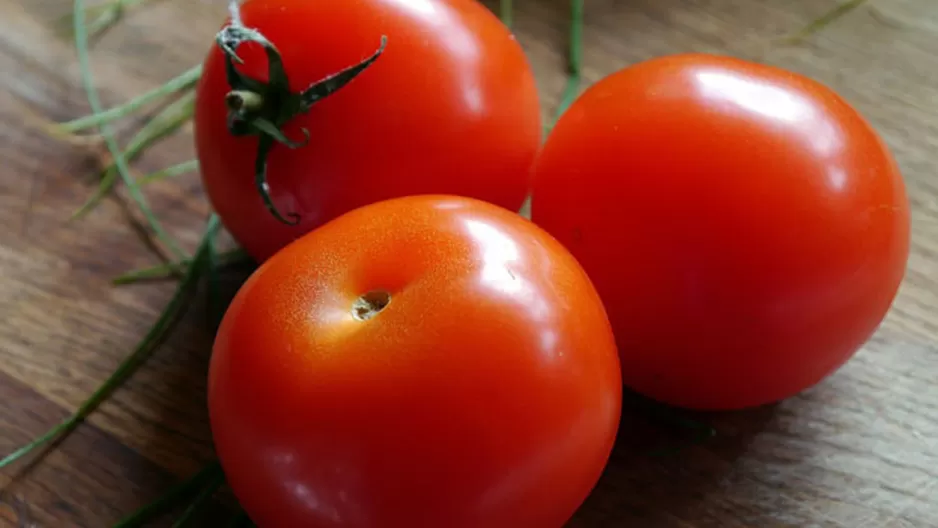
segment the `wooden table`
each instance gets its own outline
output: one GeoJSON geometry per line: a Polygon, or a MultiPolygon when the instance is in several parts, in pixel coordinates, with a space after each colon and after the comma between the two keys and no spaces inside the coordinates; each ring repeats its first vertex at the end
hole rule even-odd
{"type": "MultiPolygon", "coordinates": [[[[770,408],[712,417],[718,437],[668,456],[650,456],[651,449],[687,440],[688,432],[663,426],[627,408],[620,441],[604,478],[570,527],[934,527],[938,525],[938,329],[934,315],[938,306],[938,177],[938,13],[932,0],[878,0],[840,20],[804,45],[780,47],[771,40],[800,27],[833,6],[834,0],[588,0],[584,73],[591,82],[619,67],[660,54],[692,50],[727,53],[777,64],[812,76],[836,88],[875,124],[895,153],[907,179],[913,210],[914,247],[906,281],[892,312],[872,342],[836,375],[803,395],[770,408]]],[[[81,221],[68,222],[68,216],[89,194],[98,150],[51,139],[36,126],[40,116],[59,121],[87,113],[71,40],[54,32],[55,22],[70,11],[70,0],[0,0],[0,333],[0,455],[4,455],[66,416],[113,370],[154,321],[173,289],[171,282],[112,287],[109,278],[154,260],[130,226],[121,200],[109,200],[81,221]]],[[[205,406],[205,377],[210,341],[197,306],[153,358],[74,434],[34,465],[9,467],[0,474],[4,500],[41,527],[107,526],[192,472],[212,456],[205,406]]],[[[121,102],[199,62],[225,10],[222,0],[163,0],[131,13],[124,24],[94,44],[94,68],[106,106],[121,102]]],[[[516,2],[516,30],[534,65],[548,117],[563,89],[567,18],[566,0],[520,0],[516,2]]],[[[207,209],[195,174],[150,186],[147,193],[168,228],[190,248],[195,244],[207,209]]],[[[146,154],[137,165],[141,171],[157,169],[192,157],[190,132],[186,129],[146,154]]],[[[224,506],[216,503],[203,518],[205,526],[215,526],[224,506]]],[[[233,271],[226,284],[232,293],[245,273],[233,271]]],[[[15,526],[9,505],[0,524],[15,526]]]]}

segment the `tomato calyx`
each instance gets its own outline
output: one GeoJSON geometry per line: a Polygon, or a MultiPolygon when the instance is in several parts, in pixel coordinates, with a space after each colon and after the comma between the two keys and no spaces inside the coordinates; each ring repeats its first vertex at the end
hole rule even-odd
{"type": "Polygon", "coordinates": [[[230,134],[237,136],[257,136],[259,140],[254,169],[256,187],[267,209],[280,221],[289,225],[297,225],[301,219],[295,211],[283,216],[273,202],[267,180],[267,161],[270,151],[277,142],[294,149],[307,145],[311,138],[307,129],[300,129],[305,137],[300,141],[291,140],[284,134],[282,127],[296,116],[307,113],[314,104],[334,93],[349,83],[374,63],[384,51],[387,41],[386,36],[382,36],[380,46],[373,54],[361,61],[315,82],[298,94],[289,89],[289,81],[280,53],[274,45],[256,29],[248,28],[235,21],[222,29],[216,36],[216,42],[225,55],[226,77],[231,90],[226,94],[225,101],[228,108],[227,125],[230,134]],[[237,54],[237,48],[245,42],[253,42],[263,47],[268,61],[268,81],[264,82],[249,77],[238,71],[236,65],[245,63],[237,54]]]}

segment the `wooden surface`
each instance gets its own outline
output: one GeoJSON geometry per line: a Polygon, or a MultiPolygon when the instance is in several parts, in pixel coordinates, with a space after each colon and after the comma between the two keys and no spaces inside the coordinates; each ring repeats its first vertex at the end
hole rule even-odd
{"type": "MultiPolygon", "coordinates": [[[[938,527],[938,283],[938,177],[938,13],[933,0],[874,0],[803,45],[782,47],[770,40],[798,28],[831,7],[837,0],[588,0],[584,71],[591,82],[619,67],[660,54],[687,51],[721,52],[772,63],[811,75],[837,89],[875,124],[895,153],[907,179],[913,210],[914,247],[907,278],[892,312],[871,344],[835,376],[799,397],[768,409],[711,417],[719,435],[707,443],[666,456],[651,456],[651,450],[689,440],[690,433],[660,424],[627,405],[620,440],[604,478],[573,521],[571,527],[938,527]]],[[[51,140],[34,126],[39,116],[60,121],[87,113],[71,41],[53,31],[56,21],[69,12],[71,0],[0,0],[0,299],[0,455],[4,455],[66,416],[107,376],[150,326],[173,290],[170,282],[114,288],[108,278],[154,261],[130,226],[120,200],[109,200],[82,221],[68,223],[68,216],[92,190],[89,182],[99,150],[51,140]]],[[[204,379],[211,336],[203,329],[202,311],[196,305],[166,345],[76,433],[30,468],[19,464],[0,473],[0,526],[15,526],[15,514],[39,527],[106,526],[151,499],[212,456],[204,399],[204,379]]],[[[225,11],[222,0],[163,0],[131,13],[125,24],[95,43],[94,69],[106,105],[117,103],[174,75],[199,61],[225,11]]],[[[516,30],[534,65],[547,117],[562,90],[567,17],[565,0],[517,0],[516,30]]],[[[195,174],[148,187],[148,195],[169,229],[191,248],[196,241],[207,209],[195,174]]],[[[184,130],[139,160],[140,171],[154,170],[192,157],[190,130],[184,130]]],[[[223,506],[218,504],[203,517],[204,526],[217,526],[223,506]]],[[[232,292],[245,273],[232,272],[227,289],[232,292]]]]}

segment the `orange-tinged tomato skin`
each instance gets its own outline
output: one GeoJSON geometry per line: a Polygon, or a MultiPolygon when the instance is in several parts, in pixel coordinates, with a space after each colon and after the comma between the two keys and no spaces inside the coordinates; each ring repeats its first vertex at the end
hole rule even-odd
{"type": "Polygon", "coordinates": [[[237,293],[218,332],[210,368],[209,403],[212,430],[219,456],[233,491],[259,527],[438,528],[561,528],[589,493],[605,465],[616,435],[621,403],[621,379],[614,339],[598,295],[574,258],[550,236],[517,214],[480,201],[446,196],[418,196],[380,202],[351,212],[302,237],[262,265],[237,293]],[[370,291],[390,292],[390,304],[365,321],[351,314],[356,299],[370,291]]]}
{"type": "Polygon", "coordinates": [[[887,147],[859,113],[828,87],[789,71],[727,57],[692,54],[652,59],[617,72],[588,89],[558,122],[536,162],[532,220],[555,236],[577,257],[603,298],[618,341],[625,385],[665,403],[701,409],[733,409],[759,405],[789,397],[817,383],[847,361],[873,333],[890,307],[902,279],[909,252],[910,213],[902,176],[887,147]]]}
{"type": "MultiPolygon", "coordinates": [[[[299,226],[280,223],[265,207],[255,185],[256,137],[235,137],[228,132],[225,96],[229,91],[222,51],[214,45],[206,58],[198,89],[194,121],[196,146],[205,191],[227,230],[259,262],[306,232],[350,210],[377,201],[406,195],[440,193],[478,198],[517,211],[529,193],[529,171],[541,141],[540,109],[535,81],[522,48],[507,29],[486,7],[474,0],[247,0],[240,7],[244,24],[259,31],[279,49],[293,92],[300,92],[316,82],[372,55],[385,35],[388,43],[382,55],[353,81],[286,124],[286,136],[300,142],[304,128],[311,136],[308,144],[294,150],[278,143],[268,157],[267,176],[272,200],[281,214],[300,214],[299,226]]],[[[267,60],[261,47],[249,42],[237,50],[245,64],[237,69],[252,78],[267,81],[267,60]]]]}

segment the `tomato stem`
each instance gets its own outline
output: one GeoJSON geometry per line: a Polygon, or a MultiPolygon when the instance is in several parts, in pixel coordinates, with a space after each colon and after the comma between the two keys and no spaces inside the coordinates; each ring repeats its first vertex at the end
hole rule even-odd
{"type": "Polygon", "coordinates": [[[300,129],[306,138],[302,141],[294,141],[287,138],[281,128],[296,116],[307,113],[315,103],[339,90],[361,74],[380,57],[386,46],[387,38],[382,36],[379,48],[371,55],[358,63],[314,83],[302,92],[296,93],[290,91],[289,81],[279,50],[257,30],[245,27],[241,22],[236,4],[233,4],[231,22],[216,35],[216,43],[224,54],[227,80],[231,90],[226,94],[225,101],[229,111],[227,120],[229,132],[237,136],[258,136],[258,144],[254,167],[256,188],[268,210],[278,220],[289,225],[297,225],[301,218],[294,211],[283,216],[273,202],[267,180],[267,162],[270,152],[277,142],[291,148],[301,148],[309,142],[309,132],[305,129],[300,129]],[[266,83],[243,75],[235,66],[244,62],[237,54],[238,47],[245,42],[253,42],[262,46],[267,57],[268,67],[268,78],[266,83]]]}
{"type": "Polygon", "coordinates": [[[226,95],[225,102],[231,112],[235,112],[243,114],[247,113],[260,111],[264,105],[264,99],[260,94],[249,91],[241,90],[233,90],[226,95]]]}

